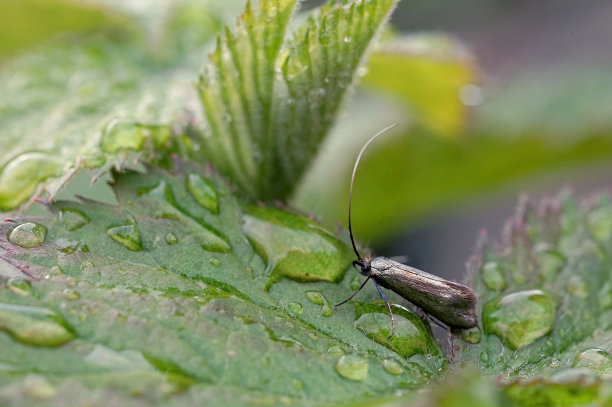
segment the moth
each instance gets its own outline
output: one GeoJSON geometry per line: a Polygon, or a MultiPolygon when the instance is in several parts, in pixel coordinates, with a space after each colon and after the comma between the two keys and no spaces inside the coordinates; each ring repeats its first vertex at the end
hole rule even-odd
{"type": "Polygon", "coordinates": [[[353,261],[353,267],[358,266],[361,274],[367,277],[356,291],[347,299],[336,305],[341,305],[352,299],[365,285],[369,280],[373,282],[384,301],[391,316],[392,326],[390,338],[394,335],[395,327],[395,322],[391,306],[381,287],[391,290],[449,327],[460,328],[470,328],[476,326],[478,322],[475,307],[477,298],[472,289],[461,284],[443,279],[415,268],[384,257],[364,257],[359,253],[354,240],[351,221],[351,212],[353,185],[358,165],[365,150],[377,137],[397,125],[393,124],[378,132],[367,141],[359,153],[355,162],[350,183],[348,217],[350,240],[357,259],[353,261]]]}

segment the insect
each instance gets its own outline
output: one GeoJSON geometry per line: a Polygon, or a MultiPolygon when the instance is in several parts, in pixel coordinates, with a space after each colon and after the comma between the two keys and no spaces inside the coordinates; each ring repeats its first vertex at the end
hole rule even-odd
{"type": "Polygon", "coordinates": [[[381,287],[390,289],[438,320],[450,327],[469,328],[477,325],[477,318],[475,308],[476,296],[471,288],[436,276],[384,257],[362,257],[357,248],[354,240],[351,222],[351,210],[353,186],[356,172],[361,158],[365,150],[377,137],[397,125],[393,124],[378,132],[365,143],[357,157],[352,173],[349,196],[348,221],[350,238],[357,260],[352,261],[353,267],[359,266],[361,274],[367,277],[356,291],[347,299],[336,305],[341,305],[352,299],[366,284],[371,279],[384,301],[391,316],[392,328],[390,338],[394,335],[395,327],[395,322],[391,306],[381,287]]]}

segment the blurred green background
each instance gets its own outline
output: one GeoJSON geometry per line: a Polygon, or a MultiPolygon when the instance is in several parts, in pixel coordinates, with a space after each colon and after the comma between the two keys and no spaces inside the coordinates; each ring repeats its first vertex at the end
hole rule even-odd
{"type": "MultiPolygon", "coordinates": [[[[358,239],[379,255],[407,255],[411,264],[444,277],[459,279],[480,229],[487,229],[496,237],[522,191],[536,198],[556,193],[563,185],[571,185],[583,196],[609,187],[612,150],[612,56],[607,39],[612,37],[612,4],[604,1],[579,2],[566,1],[406,1],[401,2],[392,17],[391,28],[382,33],[339,120],[290,204],[299,209],[316,214],[326,225],[346,224],[350,172],[358,150],[371,135],[394,121],[400,125],[373,144],[363,160],[356,179],[354,202],[354,229],[358,239]]],[[[37,149],[60,155],[76,136],[89,139],[81,129],[90,127],[93,117],[102,123],[118,111],[130,117],[174,121],[174,112],[193,104],[191,88],[223,22],[231,24],[244,6],[243,1],[172,2],[168,1],[104,1],[0,0],[0,126],[0,156],[3,165],[20,153],[37,149]],[[178,91],[157,93],[158,86],[166,84],[169,70],[178,91]],[[39,136],[29,145],[20,138],[27,127],[39,136]],[[50,124],[67,132],[55,138],[45,134],[50,124]],[[149,107],[162,97],[172,108],[149,107]],[[84,63],[92,71],[79,77],[84,63]],[[51,56],[53,47],[63,50],[51,56]],[[173,4],[190,4],[177,9],[173,4]]],[[[93,144],[83,143],[78,155],[86,154],[93,144]]],[[[303,7],[308,10],[321,2],[305,1],[303,7]]]]}

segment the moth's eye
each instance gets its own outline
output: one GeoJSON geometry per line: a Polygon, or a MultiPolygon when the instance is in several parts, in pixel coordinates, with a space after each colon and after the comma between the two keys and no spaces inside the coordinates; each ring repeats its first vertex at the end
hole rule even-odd
{"type": "Polygon", "coordinates": [[[367,263],[362,264],[362,273],[365,274],[369,274],[371,271],[371,265],[368,261],[367,263]]]}

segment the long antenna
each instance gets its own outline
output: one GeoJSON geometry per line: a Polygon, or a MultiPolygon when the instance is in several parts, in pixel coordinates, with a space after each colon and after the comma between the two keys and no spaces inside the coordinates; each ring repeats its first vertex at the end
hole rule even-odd
{"type": "Polygon", "coordinates": [[[373,142],[376,138],[384,133],[389,130],[397,126],[397,122],[381,130],[369,139],[362,148],[355,162],[353,170],[351,179],[349,197],[348,220],[349,229],[350,237],[353,249],[359,261],[363,263],[363,258],[357,250],[353,235],[351,221],[351,210],[352,198],[353,186],[356,173],[359,163],[364,152],[371,142],[373,142]]]}

